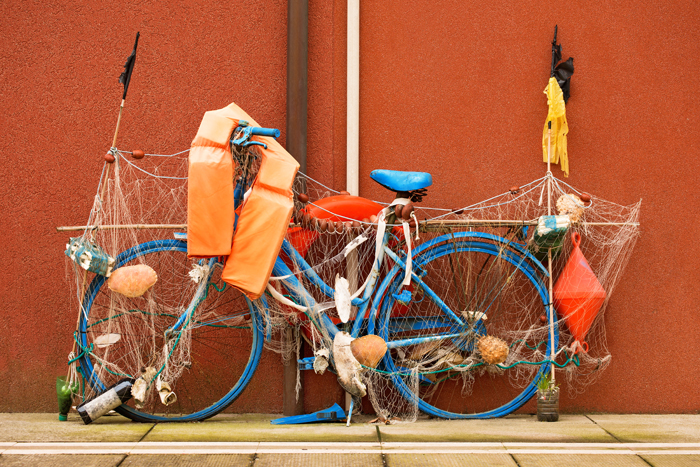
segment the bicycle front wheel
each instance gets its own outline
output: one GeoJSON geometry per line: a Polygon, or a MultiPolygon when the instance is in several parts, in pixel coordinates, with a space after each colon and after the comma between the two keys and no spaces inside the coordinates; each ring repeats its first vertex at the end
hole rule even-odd
{"type": "Polygon", "coordinates": [[[116,259],[116,268],[144,263],[154,269],[158,276],[156,284],[142,296],[129,298],[109,290],[104,277],[96,276],[86,291],[76,339],[83,353],[80,364],[94,395],[124,377],[137,378],[146,370],[158,372],[158,379],[169,385],[176,398],[174,403],[164,405],[153,382],[149,388],[143,407],[137,409],[133,399],[115,410],[130,419],[143,422],[166,421],[197,421],[213,416],[228,407],[241,393],[251,378],[259,362],[263,344],[260,319],[255,306],[240,292],[221,281],[221,267],[208,260],[195,261],[187,259],[187,243],[177,240],[158,240],[141,244],[123,252],[116,259]]]}
{"type": "Polygon", "coordinates": [[[424,412],[441,418],[490,418],[504,416],[520,407],[536,393],[536,381],[550,368],[551,349],[558,345],[558,329],[555,316],[553,330],[548,325],[548,296],[545,268],[522,246],[495,235],[476,232],[457,232],[440,236],[419,246],[413,253],[413,276],[410,287],[401,293],[404,268],[397,264],[385,279],[379,291],[384,296],[379,315],[379,335],[387,341],[390,350],[383,360],[385,369],[401,395],[424,412]],[[499,339],[491,344],[499,355],[508,355],[501,364],[493,363],[492,349],[483,349],[479,341],[488,336],[499,339]]]}

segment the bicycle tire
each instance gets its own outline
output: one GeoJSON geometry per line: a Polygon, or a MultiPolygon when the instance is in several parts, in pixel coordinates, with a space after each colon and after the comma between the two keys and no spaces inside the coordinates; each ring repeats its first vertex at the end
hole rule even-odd
{"type": "MultiPolygon", "coordinates": [[[[545,284],[546,270],[524,247],[496,235],[476,232],[458,232],[438,237],[417,247],[412,254],[414,274],[422,275],[422,282],[438,293],[451,310],[486,312],[487,320],[478,320],[459,329],[460,337],[440,340],[445,354],[466,358],[474,354],[477,339],[486,334],[505,339],[512,351],[514,345],[539,358],[534,365],[520,364],[520,369],[503,369],[482,363],[459,381],[459,371],[450,378],[446,370],[419,376],[420,384],[409,384],[407,358],[418,346],[405,348],[403,357],[397,350],[389,350],[383,360],[383,367],[389,375],[394,386],[404,398],[426,413],[440,418],[453,419],[502,417],[518,409],[535,395],[537,380],[551,368],[548,361],[552,347],[558,346],[558,326],[554,315],[553,340],[540,316],[547,316],[548,292],[545,284]],[[540,340],[545,332],[546,350],[542,351],[543,342],[516,342],[512,335],[523,335],[525,330],[537,328],[540,340]],[[518,387],[509,384],[515,370],[525,372],[518,387]],[[508,309],[516,303],[528,309],[514,316],[508,309]],[[461,280],[454,280],[455,266],[462,264],[461,280]],[[453,274],[452,283],[441,280],[447,270],[453,274]],[[466,380],[472,384],[471,388],[463,386],[466,380]],[[457,300],[463,300],[461,307],[457,300]],[[460,283],[470,284],[460,287],[460,283]],[[531,369],[523,371],[523,366],[531,369]]],[[[426,334],[426,329],[406,331],[408,327],[419,328],[418,320],[430,316],[433,320],[431,335],[455,333],[454,320],[435,307],[437,302],[424,291],[414,278],[411,282],[413,290],[410,303],[406,305],[399,303],[395,294],[399,291],[404,274],[401,266],[395,265],[378,290],[376,296],[383,296],[377,324],[379,335],[391,346],[392,341],[426,334]],[[403,308],[397,317],[397,307],[403,308]],[[444,323],[453,323],[449,329],[444,323]]]]}
{"type": "MultiPolygon", "coordinates": [[[[124,376],[138,377],[146,361],[152,360],[165,341],[164,332],[194,298],[197,285],[189,275],[192,261],[187,259],[187,243],[179,240],[167,239],[142,243],[117,255],[115,269],[126,265],[147,264],[159,274],[157,283],[141,297],[127,298],[119,295],[117,307],[113,304],[115,293],[105,286],[106,278],[98,275],[93,279],[84,296],[77,339],[82,350],[90,349],[80,357],[81,368],[94,393],[98,393],[124,376]],[[102,348],[95,344],[95,338],[113,330],[118,323],[120,341],[102,348]],[[124,375],[113,369],[117,367],[128,369],[124,375]]],[[[263,345],[261,318],[251,302],[237,290],[220,281],[220,267],[216,267],[207,286],[207,293],[197,305],[189,328],[192,337],[189,358],[183,365],[182,375],[171,385],[178,399],[173,405],[163,406],[153,389],[143,409],[136,409],[133,400],[117,408],[117,412],[135,421],[144,422],[197,421],[211,417],[227,408],[242,392],[252,377],[259,363],[263,345]]]]}

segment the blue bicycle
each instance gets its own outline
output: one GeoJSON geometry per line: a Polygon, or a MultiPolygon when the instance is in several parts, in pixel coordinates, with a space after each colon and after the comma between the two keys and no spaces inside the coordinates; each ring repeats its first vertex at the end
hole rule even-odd
{"type": "MultiPolygon", "coordinates": [[[[80,352],[80,370],[96,393],[123,377],[136,378],[150,370],[157,373],[152,381],[167,381],[178,400],[166,406],[154,394],[137,407],[132,401],[116,410],[130,419],[143,422],[204,420],[226,409],[243,394],[265,356],[262,349],[284,322],[298,325],[315,350],[327,349],[331,368],[335,363],[331,345],[340,332],[353,339],[372,334],[384,340],[388,348],[377,368],[363,368],[362,372],[377,374],[394,387],[390,389],[427,414],[448,419],[502,417],[519,408],[535,394],[537,380],[550,369],[552,350],[558,347],[557,317],[548,311],[547,270],[529,251],[522,226],[503,224],[476,232],[473,224],[419,221],[410,212],[432,182],[429,173],[374,171],[371,178],[395,193],[395,200],[386,206],[344,193],[309,201],[301,195],[273,271],[267,293],[254,302],[221,280],[222,258],[193,261],[187,258],[186,234],[139,244],[117,255],[115,268],[145,263],[158,273],[158,282],[143,297],[114,297],[102,276],[96,276],[85,290],[76,338],[80,352]],[[335,308],[339,288],[331,283],[335,276],[353,277],[350,318],[335,308]]],[[[255,166],[255,147],[232,142],[239,169],[235,196],[238,204],[253,181],[255,166]]],[[[236,410],[255,411],[254,401],[243,396],[236,410]]],[[[298,185],[308,188],[309,178],[298,185]]]]}

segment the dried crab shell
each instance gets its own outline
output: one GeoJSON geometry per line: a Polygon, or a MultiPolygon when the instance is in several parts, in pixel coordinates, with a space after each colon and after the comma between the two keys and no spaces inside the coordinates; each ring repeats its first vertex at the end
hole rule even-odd
{"type": "Polygon", "coordinates": [[[560,215],[568,215],[572,223],[576,223],[582,218],[584,211],[583,202],[580,197],[574,194],[564,194],[557,199],[556,203],[556,207],[560,215]]]}

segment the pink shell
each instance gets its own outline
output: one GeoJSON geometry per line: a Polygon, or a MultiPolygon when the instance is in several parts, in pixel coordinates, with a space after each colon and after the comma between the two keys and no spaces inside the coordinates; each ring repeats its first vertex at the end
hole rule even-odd
{"type": "Polygon", "coordinates": [[[135,265],[118,268],[111,274],[108,280],[108,286],[110,290],[128,297],[138,297],[142,295],[156,283],[158,278],[156,272],[150,267],[146,265],[135,265]]]}

